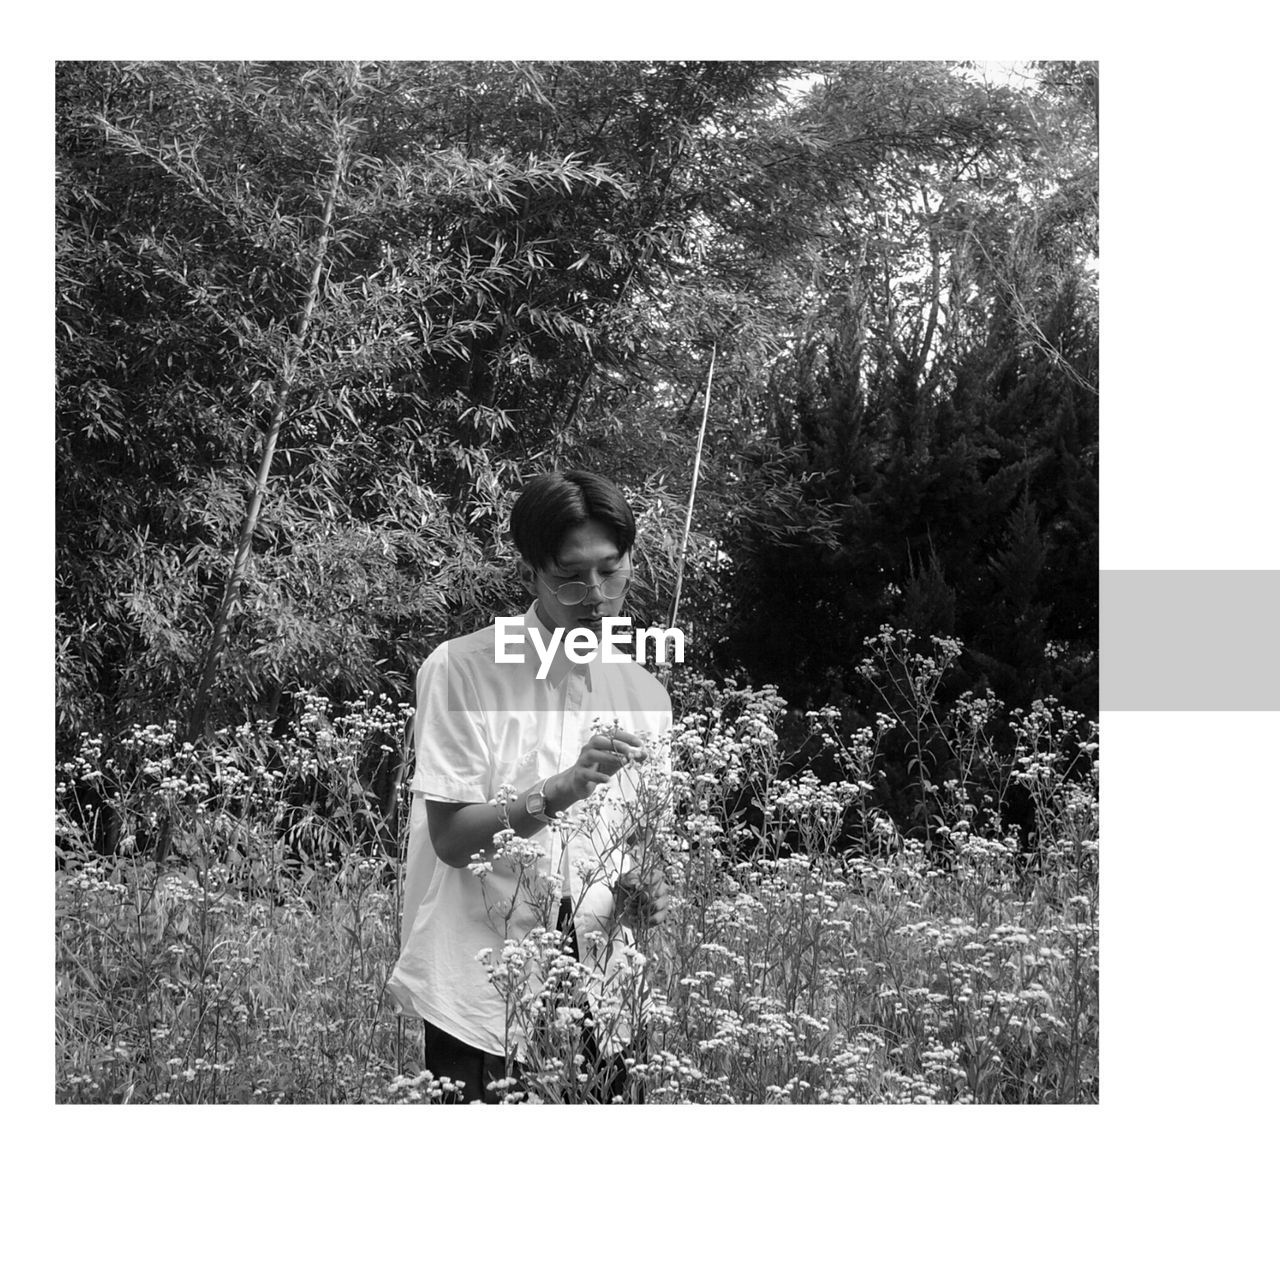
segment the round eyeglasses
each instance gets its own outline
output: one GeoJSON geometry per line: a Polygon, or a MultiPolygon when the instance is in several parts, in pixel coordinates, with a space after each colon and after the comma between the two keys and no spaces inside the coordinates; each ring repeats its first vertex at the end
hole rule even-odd
{"type": "Polygon", "coordinates": [[[617,600],[625,594],[629,587],[632,575],[629,570],[617,570],[602,577],[599,583],[590,586],[581,582],[570,582],[556,587],[538,572],[537,575],[552,591],[558,601],[562,604],[570,606],[582,603],[592,590],[599,590],[603,599],[607,601],[617,600]]]}

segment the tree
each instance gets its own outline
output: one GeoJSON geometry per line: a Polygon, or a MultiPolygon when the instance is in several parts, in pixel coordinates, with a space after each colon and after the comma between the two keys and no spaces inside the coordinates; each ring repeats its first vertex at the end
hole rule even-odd
{"type": "Polygon", "coordinates": [[[719,351],[682,613],[707,639],[706,660],[786,682],[796,697],[845,688],[844,655],[882,619],[953,614],[992,679],[1008,664],[990,607],[1013,510],[1023,496],[1034,505],[1045,557],[1032,607],[1047,606],[1046,633],[1083,651],[1096,610],[1087,552],[1096,528],[1096,333],[1091,271],[1089,67],[1048,63],[1025,85],[988,87],[958,64],[687,63],[63,64],[59,69],[58,691],[63,732],[189,710],[191,727],[245,713],[287,715],[292,690],[407,692],[413,669],[433,644],[511,607],[513,581],[503,522],[527,474],[555,464],[592,464],[619,477],[640,511],[641,607],[655,621],[670,598],[708,356],[719,351]],[[759,626],[780,597],[798,625],[784,637],[759,626]]]}
{"type": "MultiPolygon", "coordinates": [[[[835,114],[828,133],[893,139],[883,167],[829,203],[830,228],[810,253],[812,282],[783,352],[768,369],[768,399],[759,416],[782,448],[796,448],[796,473],[818,472],[822,497],[844,510],[838,551],[801,536],[791,548],[748,549],[739,576],[733,639],[723,650],[800,701],[854,696],[839,664],[817,658],[846,650],[883,623],[951,625],[969,644],[966,679],[989,682],[1014,699],[1060,689],[1042,651],[1049,638],[1096,672],[1097,420],[1096,371],[1096,205],[1088,184],[1096,169],[1088,119],[1054,87],[990,88],[959,67],[839,67],[810,92],[809,112],[835,114]],[[1004,621],[1011,545],[1029,549],[1033,507],[1041,562],[1022,607],[1035,625],[1020,629],[1004,621]],[[748,629],[768,597],[791,599],[789,617],[814,643],[798,662],[781,641],[762,641],[748,629]],[[893,122],[934,122],[934,128],[893,133],[893,122]]],[[[1087,711],[1097,688],[1087,680],[1071,689],[1087,711]]]]}
{"type": "MultiPolygon", "coordinates": [[[[192,710],[192,729],[202,726],[218,658],[229,635],[254,650],[253,624],[272,630],[260,607],[232,620],[245,587],[257,588],[248,557],[256,539],[259,564],[298,555],[312,531],[339,518],[377,530],[389,555],[387,492],[420,504],[418,512],[396,511],[401,554],[421,566],[432,543],[405,532],[441,530],[441,514],[431,492],[409,481],[416,462],[445,483],[470,470],[503,423],[502,411],[463,391],[457,367],[466,364],[475,388],[478,345],[495,333],[590,335],[555,299],[502,306],[541,280],[545,261],[525,242],[485,234],[510,211],[598,187],[625,189],[608,171],[570,157],[468,156],[426,134],[413,113],[425,80],[410,67],[165,64],[105,69],[72,64],[61,72],[60,321],[64,363],[59,419],[59,544],[65,631],[96,611],[101,622],[79,622],[81,632],[111,632],[111,651],[86,645],[79,652],[136,679],[135,688],[110,691],[129,707],[182,686],[192,670],[194,623],[211,591],[219,600],[192,710]],[[380,465],[392,456],[403,482],[386,486],[380,465]],[[241,514],[236,513],[245,465],[255,468],[241,514]],[[262,510],[274,463],[279,500],[262,510]],[[105,555],[84,554],[95,539],[105,555]]],[[[315,601],[314,622],[342,615],[314,582],[267,574],[315,601]]],[[[321,677],[342,630],[331,634],[296,677],[321,677]]],[[[262,688],[261,672],[249,682],[250,701],[262,688]]]]}

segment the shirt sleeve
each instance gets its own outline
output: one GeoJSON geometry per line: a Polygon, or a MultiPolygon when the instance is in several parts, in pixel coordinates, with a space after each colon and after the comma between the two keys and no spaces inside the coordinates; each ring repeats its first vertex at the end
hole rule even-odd
{"type": "Polygon", "coordinates": [[[414,734],[415,768],[410,788],[428,799],[450,802],[477,803],[488,801],[488,786],[491,775],[491,752],[482,730],[481,702],[464,663],[451,658],[447,642],[435,649],[418,670],[414,734]]]}

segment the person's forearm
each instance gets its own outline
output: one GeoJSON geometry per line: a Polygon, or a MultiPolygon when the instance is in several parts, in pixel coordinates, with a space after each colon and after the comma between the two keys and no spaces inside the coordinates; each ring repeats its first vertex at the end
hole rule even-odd
{"type": "MultiPolygon", "coordinates": [[[[452,812],[442,828],[432,830],[432,841],[437,856],[448,865],[456,868],[467,867],[475,855],[485,858],[492,857],[494,837],[505,828],[499,806],[487,802],[462,805],[452,812]]],[[[517,836],[530,837],[546,827],[546,823],[529,813],[526,802],[528,796],[539,789],[540,779],[507,804],[510,827],[517,836]]],[[[561,813],[573,803],[573,796],[567,793],[563,775],[557,774],[547,779],[543,793],[546,800],[546,811],[550,817],[561,813]]]]}

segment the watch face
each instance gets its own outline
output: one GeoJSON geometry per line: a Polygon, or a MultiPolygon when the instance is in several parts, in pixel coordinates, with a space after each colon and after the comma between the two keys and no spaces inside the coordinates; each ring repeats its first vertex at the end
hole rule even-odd
{"type": "Polygon", "coordinates": [[[531,792],[526,799],[526,806],[529,814],[535,816],[542,815],[545,810],[545,797],[539,792],[531,792]]]}

